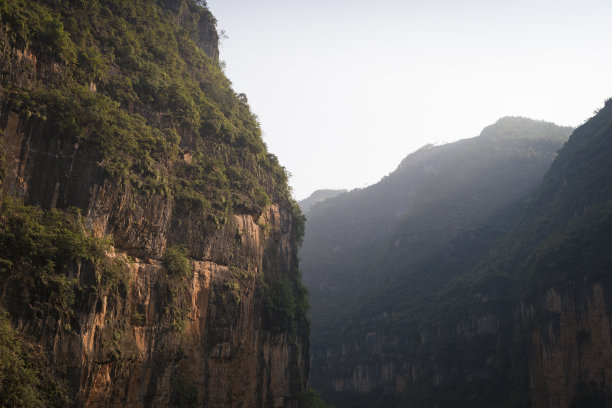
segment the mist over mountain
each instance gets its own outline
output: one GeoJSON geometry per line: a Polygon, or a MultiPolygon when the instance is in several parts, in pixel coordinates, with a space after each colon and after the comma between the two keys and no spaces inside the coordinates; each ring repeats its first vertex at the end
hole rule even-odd
{"type": "Polygon", "coordinates": [[[426,146],[405,158],[395,171],[375,185],[327,200],[310,209],[303,246],[300,251],[304,280],[310,290],[314,330],[325,320],[354,301],[362,286],[369,287],[379,279],[382,272],[388,280],[398,262],[388,267],[389,263],[409,253],[419,258],[440,250],[463,233],[483,223],[495,213],[503,210],[535,187],[572,129],[522,118],[504,118],[484,130],[480,136],[441,146],[426,146]]]}
{"type": "Polygon", "coordinates": [[[301,255],[304,280],[310,291],[312,310],[313,356],[312,381],[336,406],[371,406],[374,402],[362,396],[401,396],[415,380],[426,381],[427,376],[413,377],[413,367],[405,359],[419,320],[439,303],[438,294],[452,280],[475,267],[511,228],[518,215],[522,211],[572,129],[523,118],[504,118],[483,130],[480,136],[441,146],[427,146],[405,158],[396,170],[376,185],[324,201],[309,212],[301,255]]]}
{"type": "Polygon", "coordinates": [[[336,190],[332,189],[322,189],[314,192],[308,197],[300,201],[299,204],[302,210],[302,212],[307,213],[313,205],[324,201],[327,199],[335,197],[339,195],[347,192],[349,190],[343,189],[336,190]]]}

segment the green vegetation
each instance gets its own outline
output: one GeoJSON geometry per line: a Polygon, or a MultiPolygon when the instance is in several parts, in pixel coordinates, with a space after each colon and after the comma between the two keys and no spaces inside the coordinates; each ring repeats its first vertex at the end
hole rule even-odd
{"type": "Polygon", "coordinates": [[[7,103],[11,110],[45,123],[45,133],[60,134],[65,141],[72,140],[97,153],[98,162],[108,176],[121,183],[129,183],[145,194],[172,195],[175,199],[177,212],[218,225],[230,210],[256,212],[272,201],[290,199],[287,174],[274,155],[267,153],[257,118],[251,113],[246,99],[233,91],[218,62],[205,54],[200,44],[202,31],[215,32],[215,20],[203,5],[193,0],[121,1],[74,0],[69,2],[10,0],[0,0],[1,48],[7,50],[6,57],[17,58],[12,52],[31,51],[40,63],[56,63],[55,68],[24,87],[13,83],[9,74],[3,75],[0,84],[7,92],[7,103]],[[177,25],[176,12],[181,14],[181,24],[177,25]]]}
{"type": "Polygon", "coordinates": [[[309,307],[308,298],[308,292],[305,286],[301,282],[299,274],[294,285],[285,274],[273,274],[269,275],[265,275],[262,283],[264,304],[268,321],[271,326],[277,329],[282,329],[291,328],[296,320],[300,320],[304,319],[309,307]]]}
{"type": "Polygon", "coordinates": [[[190,277],[192,273],[192,268],[190,264],[187,252],[187,248],[183,246],[169,246],[164,253],[164,265],[170,275],[175,278],[184,279],[190,277]]]}
{"type": "Polygon", "coordinates": [[[241,289],[240,284],[238,281],[232,280],[224,283],[223,287],[225,291],[229,292],[233,298],[236,304],[240,303],[241,299],[241,289]]]}
{"type": "Polygon", "coordinates": [[[297,202],[293,201],[292,204],[292,210],[294,226],[292,233],[294,241],[297,243],[298,247],[302,245],[305,233],[306,216],[303,214],[299,205],[297,202]]]}
{"type": "Polygon", "coordinates": [[[0,407],[44,407],[45,405],[39,394],[38,389],[39,383],[38,374],[34,368],[28,366],[23,355],[22,343],[18,336],[17,332],[13,329],[8,319],[6,312],[2,310],[0,316],[0,407]]]}
{"type": "Polygon", "coordinates": [[[125,264],[119,260],[108,258],[106,252],[111,243],[108,239],[95,237],[85,229],[84,221],[77,209],[64,211],[56,209],[45,211],[33,206],[26,206],[11,198],[0,201],[0,285],[4,286],[11,282],[24,287],[34,306],[45,309],[52,308],[60,317],[69,318],[74,314],[73,307],[77,297],[96,287],[105,291],[125,282],[125,264]],[[91,282],[92,286],[87,286],[74,277],[72,270],[78,262],[87,263],[95,272],[95,282],[91,282]]]}
{"type": "Polygon", "coordinates": [[[62,384],[56,381],[50,376],[45,357],[40,355],[35,348],[31,347],[11,325],[7,313],[0,308],[0,408],[67,407],[68,403],[66,396],[66,391],[62,384]]]}
{"type": "Polygon", "coordinates": [[[264,287],[264,298],[267,306],[271,311],[271,315],[282,320],[292,321],[296,311],[296,303],[289,280],[285,277],[277,277],[268,281],[267,281],[264,287]]]}
{"type": "Polygon", "coordinates": [[[340,195],[313,206],[308,214],[307,232],[301,255],[305,281],[311,289],[313,339],[321,339],[347,321],[348,316],[372,315],[388,313],[410,315],[410,305],[432,300],[430,294],[438,290],[453,276],[474,266],[510,228],[522,204],[516,202],[527,196],[536,186],[572,129],[522,118],[504,118],[484,130],[481,136],[438,147],[427,146],[408,156],[393,173],[374,186],[340,195]]]}
{"type": "MultiPolygon", "coordinates": [[[[251,111],[245,96],[236,94],[216,58],[216,22],[201,0],[0,0],[0,99],[5,119],[8,112],[18,113],[23,129],[50,149],[39,149],[53,163],[69,160],[74,174],[61,173],[61,188],[73,187],[78,173],[84,175],[78,188],[85,192],[80,202],[60,193],[59,202],[40,199],[32,183],[25,199],[44,207],[77,205],[84,209],[85,195],[96,187],[112,185],[125,200],[125,211],[137,213],[148,199],[170,210],[169,245],[163,255],[163,270],[155,290],[160,292],[165,321],[180,332],[186,324],[188,282],[193,272],[184,242],[181,228],[196,228],[205,238],[211,230],[227,226],[232,214],[251,214],[256,219],[271,202],[295,213],[291,238],[299,240],[303,234],[305,220],[291,197],[287,172],[266,149],[257,117],[251,111]]],[[[130,325],[145,325],[150,312],[140,304],[129,304],[128,259],[121,255],[114,256],[111,239],[94,237],[77,209],[42,209],[10,200],[0,203],[0,293],[10,292],[9,310],[24,319],[46,322],[45,330],[57,321],[60,336],[71,336],[82,332],[82,313],[107,307],[119,313],[96,337],[96,359],[130,365],[132,346],[126,333],[130,325]]],[[[273,277],[265,277],[270,285],[269,312],[284,325],[302,323],[306,308],[306,293],[298,281],[297,267],[289,272],[272,264],[273,277]]],[[[187,377],[179,376],[175,385],[177,406],[193,406],[197,401],[197,393],[187,377]]],[[[230,280],[224,288],[239,303],[240,280],[230,280]]],[[[115,235],[123,249],[133,249],[120,234],[115,235]]],[[[235,236],[237,246],[247,241],[239,230],[235,236]]],[[[110,220],[108,231],[116,231],[117,220],[110,220]]],[[[40,174],[30,174],[34,182],[40,174]]],[[[261,226],[268,234],[271,227],[261,226]]]]}
{"type": "Polygon", "coordinates": [[[60,133],[69,140],[73,140],[90,146],[100,153],[100,163],[104,168],[108,175],[120,182],[129,182],[146,192],[167,194],[168,183],[163,164],[177,158],[179,137],[169,129],[160,130],[148,126],[144,118],[137,114],[129,114],[121,109],[118,103],[107,96],[92,92],[84,85],[75,84],[71,87],[51,89],[37,89],[26,93],[16,106],[20,111],[36,115],[46,121],[47,131],[60,133]]]}
{"type": "MultiPolygon", "coordinates": [[[[351,377],[358,364],[369,368],[375,377],[381,361],[395,362],[394,370],[412,378],[401,394],[382,392],[390,384],[379,378],[378,386],[365,396],[352,392],[336,393],[321,386],[321,393],[337,406],[357,407],[430,406],[521,407],[531,405],[542,391],[529,382],[530,370],[539,358],[533,350],[535,329],[544,334],[541,342],[559,343],[555,330],[562,324],[560,313],[547,304],[547,296],[552,290],[578,310],[584,310],[595,284],[600,284],[607,299],[610,291],[612,260],[609,249],[612,244],[612,161],[612,101],[608,101],[598,114],[576,130],[560,151],[536,190],[527,197],[516,193],[513,200],[507,196],[528,173],[536,174],[536,168],[525,159],[540,161],[552,153],[550,139],[535,130],[545,140],[533,139],[535,152],[530,150],[525,137],[507,146],[509,122],[505,120],[485,130],[482,137],[495,144],[493,157],[502,171],[461,173],[470,167],[461,151],[454,153],[461,159],[453,165],[454,175],[432,161],[435,147],[415,153],[423,160],[406,161],[398,170],[411,164],[404,176],[409,177],[428,168],[443,179],[439,186],[424,181],[425,189],[410,199],[412,206],[395,226],[373,270],[354,269],[350,272],[363,281],[354,301],[337,297],[346,307],[337,311],[342,317],[324,323],[329,330],[313,335],[313,373],[326,379],[351,377]],[[497,210],[478,220],[496,201],[487,201],[487,194],[503,199],[497,210]],[[506,190],[499,194],[492,180],[501,177],[499,184],[506,190]],[[367,273],[375,274],[380,283],[367,280],[367,273]],[[514,176],[519,177],[512,184],[507,181],[514,176]],[[413,365],[403,372],[402,365],[413,365]]],[[[572,406],[607,406],[611,402],[608,388],[581,380],[569,385],[575,388],[572,406]]],[[[582,316],[577,316],[575,339],[578,347],[596,347],[599,353],[607,353],[605,346],[596,346],[589,328],[581,328],[582,316]]],[[[326,207],[351,195],[366,197],[365,192],[344,195],[314,207],[309,214],[309,235],[312,221],[326,207]]],[[[357,252],[350,244],[356,237],[349,234],[350,240],[333,245],[327,242],[320,245],[345,249],[343,256],[357,252]]],[[[562,345],[561,351],[576,364],[589,364],[576,355],[562,345]]],[[[368,204],[361,204],[362,221],[368,204]]],[[[331,257],[320,262],[328,269],[331,257]]],[[[310,245],[308,235],[304,246],[310,245]]]]}
{"type": "Polygon", "coordinates": [[[2,201],[0,209],[0,224],[4,227],[0,231],[0,252],[4,263],[22,264],[27,263],[38,268],[51,268],[55,271],[66,266],[70,262],[78,258],[93,260],[104,252],[106,242],[85,234],[83,220],[78,210],[74,209],[63,211],[55,209],[44,211],[36,207],[23,205],[16,200],[8,199],[2,201]]]}
{"type": "MultiPolygon", "coordinates": [[[[106,176],[145,195],[161,195],[172,200],[175,217],[218,228],[225,224],[230,212],[260,213],[265,205],[291,200],[287,173],[274,155],[267,153],[257,118],[251,112],[246,98],[235,93],[214,55],[206,55],[203,49],[214,48],[215,20],[203,3],[190,0],[150,0],[122,1],[72,0],[68,2],[19,0],[0,0],[0,48],[6,51],[4,58],[17,61],[19,53],[31,53],[38,63],[54,69],[44,70],[25,85],[12,80],[10,71],[0,75],[4,101],[8,108],[35,123],[40,123],[49,140],[55,137],[93,155],[106,176]],[[202,33],[212,34],[211,44],[202,44],[202,33]]],[[[63,271],[68,263],[84,258],[103,266],[107,272],[98,277],[102,285],[118,285],[123,275],[120,264],[89,253],[87,249],[75,244],[68,260],[52,260],[52,264],[37,265],[37,280],[50,288],[50,295],[42,297],[68,315],[79,291],[79,283],[63,271]]],[[[164,255],[164,264],[172,278],[186,278],[191,273],[185,248],[169,247],[164,255]]],[[[177,303],[184,288],[177,284],[182,279],[169,280],[167,311],[178,329],[184,324],[185,310],[177,303]]],[[[303,230],[303,220],[295,205],[296,216],[299,238],[303,230]]],[[[4,269],[12,269],[12,258],[1,261],[4,269]]],[[[48,258],[44,253],[39,263],[48,258]]]]}
{"type": "Polygon", "coordinates": [[[165,284],[167,289],[167,297],[165,309],[165,313],[172,318],[171,326],[178,331],[182,331],[185,327],[188,311],[188,305],[183,304],[185,300],[185,294],[187,290],[188,278],[192,277],[193,270],[188,257],[187,248],[183,246],[170,246],[165,249],[163,260],[168,274],[165,284]]]}
{"type": "Polygon", "coordinates": [[[1,0],[0,5],[0,17],[5,25],[10,41],[17,49],[30,49],[45,58],[68,64],[76,62],[76,51],[74,43],[71,41],[69,33],[65,31],[63,24],[58,15],[45,6],[31,2],[1,0]]]}
{"type": "Polygon", "coordinates": [[[612,268],[612,253],[608,248],[612,241],[612,202],[593,206],[586,214],[576,217],[540,242],[531,253],[525,264],[524,271],[526,278],[522,283],[521,293],[532,297],[551,287],[562,285],[572,281],[583,279],[589,281],[610,280],[609,272],[612,268]]]}
{"type": "Polygon", "coordinates": [[[319,394],[313,389],[309,389],[301,394],[298,407],[301,408],[330,408],[330,406],[325,403],[321,398],[319,394]]]}
{"type": "MultiPolygon", "coordinates": [[[[0,87],[5,90],[2,101],[9,109],[38,124],[49,139],[58,138],[65,144],[72,144],[93,157],[106,176],[119,184],[128,185],[142,195],[160,195],[172,200],[174,216],[178,224],[188,219],[196,225],[206,224],[217,229],[225,224],[231,212],[258,214],[269,203],[291,202],[287,173],[274,155],[267,153],[257,118],[251,112],[246,98],[235,93],[214,55],[208,55],[203,51],[215,47],[216,22],[203,3],[190,0],[152,0],[120,1],[74,0],[63,2],[48,0],[0,0],[0,48],[7,51],[3,57],[16,64],[20,55],[31,54],[41,66],[53,68],[43,70],[26,83],[11,80],[13,73],[7,71],[0,75],[0,87]],[[212,35],[211,43],[201,43],[203,32],[212,35]]],[[[39,279],[59,294],[58,307],[68,313],[78,286],[67,274],[47,272],[54,268],[58,271],[65,267],[54,260],[53,266],[38,265],[39,279]]],[[[186,253],[179,247],[170,247],[164,255],[164,263],[170,275],[183,278],[189,275],[186,253]]],[[[110,285],[119,283],[121,265],[96,258],[96,262],[106,264],[107,273],[100,276],[101,282],[110,285]]],[[[304,218],[293,202],[296,225],[293,234],[297,240],[303,235],[304,218]]],[[[169,314],[183,315],[174,301],[180,288],[174,287],[170,289],[169,314]]],[[[69,261],[93,256],[76,245],[69,261]]],[[[295,307],[289,300],[282,308],[293,316],[295,307]]],[[[2,264],[9,268],[8,258],[2,264]]]]}

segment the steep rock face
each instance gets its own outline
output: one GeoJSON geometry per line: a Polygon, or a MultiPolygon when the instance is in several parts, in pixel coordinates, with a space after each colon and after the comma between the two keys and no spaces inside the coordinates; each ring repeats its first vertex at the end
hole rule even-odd
{"type": "MultiPolygon", "coordinates": [[[[460,388],[461,378],[495,378],[495,384],[502,383],[501,375],[486,360],[505,360],[506,356],[497,356],[494,344],[499,330],[513,330],[496,311],[499,294],[481,291],[470,300],[470,310],[455,317],[456,306],[445,302],[445,296],[438,294],[447,284],[476,266],[511,227],[530,192],[536,189],[557,151],[571,133],[571,129],[523,118],[507,117],[484,129],[480,136],[441,146],[427,146],[408,156],[394,172],[374,186],[328,199],[310,209],[302,254],[302,266],[313,304],[312,382],[334,406],[400,406],[413,404],[427,406],[445,405],[445,401],[428,398],[433,386],[460,388]],[[482,360],[473,358],[477,344],[485,345],[482,360]],[[442,303],[448,308],[440,319],[431,317],[442,303]],[[471,356],[460,363],[452,360],[455,353],[471,356]],[[410,393],[420,395],[413,400],[401,398],[410,393]],[[437,348],[444,350],[443,355],[435,355],[437,348]],[[454,338],[449,345],[446,336],[454,338]]],[[[504,286],[504,281],[491,286],[504,286]]]]}
{"type": "MultiPolygon", "coordinates": [[[[334,393],[329,393],[335,406],[393,407],[408,406],[438,407],[465,406],[481,407],[502,406],[559,408],[564,407],[608,407],[612,405],[612,388],[610,384],[612,282],[609,277],[612,266],[612,186],[609,182],[611,173],[612,103],[610,99],[597,114],[574,131],[549,168],[540,184],[496,243],[483,247],[481,239],[471,243],[487,251],[474,252],[476,262],[436,289],[431,286],[453,262],[453,251],[445,252],[441,260],[430,259],[430,273],[386,294],[390,306],[402,302],[403,310],[376,313],[367,320],[363,312],[343,327],[345,333],[358,333],[350,337],[343,333],[342,341],[325,340],[331,345],[324,351],[314,349],[313,360],[320,365],[313,373],[327,370],[334,393]],[[427,289],[427,296],[420,296],[419,290],[427,289]]],[[[363,305],[365,311],[381,303],[384,299],[363,305]]],[[[472,237],[460,240],[467,244],[480,233],[476,229],[472,237]]],[[[313,385],[321,379],[313,374],[313,385]]]]}
{"type": "MultiPolygon", "coordinates": [[[[188,381],[189,390],[194,390],[198,403],[213,407],[271,406],[276,407],[297,407],[296,396],[306,387],[308,370],[308,326],[300,321],[293,331],[277,330],[262,320],[263,303],[260,268],[273,268],[266,262],[250,270],[204,261],[192,261],[193,275],[182,285],[173,285],[160,262],[136,260],[131,265],[125,288],[109,295],[91,294],[71,321],[72,329],[66,331],[61,320],[48,315],[35,318],[28,306],[8,294],[6,288],[1,301],[17,317],[17,327],[32,336],[50,351],[50,359],[58,375],[70,380],[74,401],[78,406],[134,407],[157,406],[174,406],[181,397],[180,381],[188,381]],[[170,316],[167,311],[169,304],[179,306],[184,312],[182,327],[177,328],[176,316],[170,316]],[[169,300],[170,291],[179,291],[173,299],[169,300]]],[[[282,220],[277,206],[269,208],[262,217],[271,227],[267,239],[250,216],[235,216],[230,226],[242,228],[245,246],[252,246],[254,253],[252,259],[262,260],[265,254],[286,263],[283,267],[290,268],[294,259],[284,257],[291,246],[287,236],[288,219],[282,220]]],[[[75,268],[74,277],[83,282],[91,281],[93,272],[83,266],[75,268]]],[[[8,286],[8,290],[19,290],[17,284],[8,286]]]]}
{"type": "Polygon", "coordinates": [[[612,166],[608,158],[611,151],[612,129],[612,104],[609,99],[598,113],[575,131],[552,165],[530,207],[507,241],[517,242],[506,264],[521,281],[521,290],[530,305],[530,314],[524,314],[530,347],[529,372],[531,397],[534,407],[609,406],[612,402],[612,389],[609,369],[612,350],[610,324],[612,313],[612,285],[610,278],[612,263],[609,248],[612,241],[612,188],[609,182],[612,166]],[[519,233],[522,238],[520,242],[516,237],[519,233]]]}
{"type": "Polygon", "coordinates": [[[610,316],[610,295],[600,283],[586,283],[573,288],[567,288],[560,293],[551,288],[543,298],[541,304],[531,306],[530,310],[541,310],[545,316],[537,327],[532,330],[531,344],[532,348],[529,367],[530,388],[533,396],[532,405],[536,407],[557,407],[564,408],[572,406],[605,406],[609,398],[609,393],[612,388],[610,383],[612,362],[612,350],[610,316]]]}
{"type": "MultiPolygon", "coordinates": [[[[54,274],[68,281],[75,297],[64,306],[35,300],[59,295],[33,285],[39,272],[26,264],[0,274],[0,306],[7,310],[15,327],[34,343],[43,347],[56,378],[65,379],[69,397],[76,406],[103,407],[155,407],[178,406],[238,407],[297,407],[299,394],[307,389],[309,366],[309,329],[301,302],[305,301],[298,274],[297,243],[301,220],[286,192],[286,175],[274,156],[267,154],[247,104],[240,103],[217,67],[218,39],[213,16],[194,1],[143,1],[129,7],[147,7],[142,18],[163,12],[163,23],[181,35],[191,35],[181,49],[181,58],[198,58],[198,88],[184,89],[191,85],[162,83],[160,92],[174,93],[166,109],[148,95],[149,88],[130,85],[152,72],[159,76],[168,58],[160,47],[154,50],[161,65],[137,71],[116,61],[100,62],[109,72],[93,79],[86,90],[74,81],[83,79],[58,57],[36,48],[37,43],[22,43],[10,28],[0,28],[0,121],[2,156],[0,162],[2,199],[13,197],[44,210],[78,208],[85,221],[86,234],[113,239],[102,261],[124,266],[114,278],[105,277],[92,259],[74,258],[54,274]],[[163,258],[169,248],[184,248],[190,271],[186,276],[174,275],[163,258]],[[198,91],[205,95],[192,117],[201,121],[187,125],[183,110],[198,91]],[[86,120],[62,109],[74,94],[86,120]],[[116,83],[123,83],[134,96],[116,103],[116,83]],[[144,133],[155,137],[137,141],[138,149],[130,156],[125,149],[144,133]],[[113,124],[106,140],[100,123],[113,124]],[[145,166],[135,169],[136,155],[144,157],[145,166]],[[106,154],[110,144],[121,157],[106,154]],[[127,164],[127,171],[119,176],[116,170],[127,164]],[[189,48],[192,38],[197,48],[189,48]],[[124,125],[129,133],[120,134],[124,125]]],[[[57,23],[59,33],[74,20],[54,10],[49,18],[44,0],[1,10],[0,19],[29,18],[12,11],[26,6],[57,23]]],[[[110,2],[100,14],[133,36],[132,27],[123,23],[123,5],[110,2]]],[[[87,39],[94,47],[78,51],[78,56],[105,45],[95,35],[87,39]]]]}
{"type": "MultiPolygon", "coordinates": [[[[132,263],[124,292],[99,297],[93,293],[74,317],[72,331],[63,330],[64,321],[46,316],[34,319],[28,305],[15,300],[8,292],[20,286],[5,285],[2,302],[17,319],[19,328],[50,350],[50,358],[59,376],[70,379],[76,404],[87,406],[169,406],[175,404],[178,378],[188,378],[190,387],[197,390],[197,401],[212,407],[272,406],[277,407],[295,407],[297,395],[308,385],[308,325],[303,319],[286,328],[264,320],[266,306],[262,286],[264,276],[281,274],[297,280],[297,257],[290,209],[277,204],[269,206],[256,219],[251,214],[234,214],[220,230],[193,227],[189,250],[194,273],[185,286],[177,289],[168,283],[167,272],[159,259],[172,235],[172,200],[159,196],[141,197],[127,185],[121,186],[103,178],[95,164],[73,146],[63,150],[61,143],[37,138],[37,126],[8,113],[4,135],[7,169],[3,181],[4,192],[45,207],[79,206],[94,231],[114,236],[117,247],[116,258],[126,253],[145,257],[132,263]],[[166,310],[169,302],[180,304],[186,313],[183,329],[177,330],[166,310]],[[179,295],[168,295],[172,290],[179,290],[179,295]]],[[[83,265],[72,270],[72,275],[84,283],[92,280],[93,272],[83,265]]]]}

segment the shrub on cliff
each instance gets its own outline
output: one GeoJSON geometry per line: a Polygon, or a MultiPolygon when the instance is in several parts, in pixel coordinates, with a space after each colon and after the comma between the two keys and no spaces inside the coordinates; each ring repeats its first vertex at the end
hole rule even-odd
{"type": "Polygon", "coordinates": [[[318,393],[312,389],[307,390],[309,391],[305,391],[300,395],[299,404],[299,408],[332,408],[323,401],[318,393]]]}
{"type": "MultiPolygon", "coordinates": [[[[105,254],[111,243],[109,239],[95,237],[86,229],[83,217],[77,209],[62,210],[54,209],[45,211],[37,207],[24,205],[15,199],[0,199],[0,289],[11,286],[11,282],[21,288],[35,308],[44,310],[48,308],[55,311],[60,318],[67,318],[73,314],[73,306],[79,295],[83,295],[88,290],[95,288],[109,290],[123,282],[125,272],[119,260],[110,258],[105,254]],[[93,269],[96,277],[96,284],[90,287],[81,283],[71,272],[78,263],[87,264],[93,269]]],[[[67,319],[64,323],[69,327],[67,319]]]]}
{"type": "Polygon", "coordinates": [[[9,408],[66,407],[69,402],[66,397],[66,391],[62,384],[54,380],[50,373],[45,357],[28,347],[28,343],[23,340],[19,332],[13,328],[5,311],[0,308],[0,408],[9,408]]]}
{"type": "Polygon", "coordinates": [[[192,271],[187,254],[187,249],[183,246],[169,246],[164,253],[164,265],[169,273],[171,275],[178,278],[185,278],[189,276],[192,271]]]}
{"type": "Polygon", "coordinates": [[[22,347],[22,343],[16,332],[12,327],[7,317],[6,312],[2,311],[0,313],[0,407],[44,407],[45,405],[37,391],[39,381],[36,370],[31,367],[28,367],[23,357],[22,347]]]}

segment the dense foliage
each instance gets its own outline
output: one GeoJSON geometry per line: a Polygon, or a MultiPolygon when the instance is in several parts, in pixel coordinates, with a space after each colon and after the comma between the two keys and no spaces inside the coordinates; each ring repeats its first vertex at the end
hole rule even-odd
{"type": "Polygon", "coordinates": [[[323,401],[318,393],[314,389],[310,389],[304,392],[300,397],[299,408],[329,408],[329,406],[323,401]]]}
{"type": "Polygon", "coordinates": [[[38,390],[39,382],[38,376],[35,368],[29,367],[25,360],[22,341],[19,339],[18,334],[12,327],[8,318],[4,311],[0,311],[0,407],[45,407],[43,399],[38,390]]]}
{"type": "Polygon", "coordinates": [[[32,310],[43,315],[50,313],[64,320],[65,328],[70,330],[70,319],[74,314],[75,303],[87,296],[90,291],[109,290],[125,283],[125,264],[119,259],[110,258],[105,254],[112,242],[107,238],[96,238],[86,228],[83,219],[77,209],[45,211],[33,206],[26,206],[14,200],[5,199],[0,202],[0,289],[21,287],[24,292],[17,297],[24,301],[28,301],[32,310]],[[86,265],[94,271],[94,275],[88,282],[75,278],[74,271],[79,264],[86,265]]]}
{"type": "Polygon", "coordinates": [[[12,326],[6,311],[0,309],[0,408],[30,408],[45,407],[62,408],[70,406],[70,401],[67,396],[67,388],[63,381],[53,377],[51,366],[45,354],[39,346],[25,338],[12,326]]]}
{"type": "Polygon", "coordinates": [[[33,116],[46,123],[46,132],[57,132],[98,152],[100,164],[109,176],[120,182],[129,182],[143,192],[173,195],[179,211],[216,223],[230,210],[257,212],[271,200],[290,199],[286,172],[274,155],[267,153],[257,118],[250,111],[246,98],[235,93],[214,55],[208,56],[203,49],[216,42],[215,20],[206,8],[191,0],[126,1],[114,0],[31,1],[1,0],[0,5],[0,47],[15,60],[26,61],[22,56],[32,52],[37,63],[52,67],[27,84],[13,83],[10,66],[5,66],[0,85],[6,90],[8,108],[23,115],[33,116]]]}
{"type": "Polygon", "coordinates": [[[192,271],[187,254],[187,248],[180,246],[172,246],[167,248],[164,254],[164,265],[169,274],[173,277],[179,279],[183,279],[191,275],[192,271]]]}
{"type": "Polygon", "coordinates": [[[266,313],[266,317],[271,327],[278,330],[289,328],[294,329],[293,325],[297,319],[301,320],[306,315],[309,305],[307,296],[308,292],[305,286],[298,280],[296,288],[285,276],[278,274],[265,276],[263,284],[263,296],[266,313]]]}
{"type": "MultiPolygon", "coordinates": [[[[75,308],[93,292],[106,293],[124,281],[125,270],[122,263],[105,255],[110,243],[107,239],[94,238],[86,229],[82,218],[77,210],[62,211],[58,210],[43,211],[35,207],[25,206],[13,200],[5,199],[0,202],[0,294],[13,296],[9,308],[49,317],[54,316],[62,325],[62,330],[70,330],[75,308]],[[76,264],[87,265],[95,272],[89,282],[77,279],[73,273],[76,264]]],[[[36,345],[25,340],[11,325],[6,314],[3,310],[0,314],[0,398],[3,407],[38,407],[67,406],[66,387],[54,377],[43,350],[36,345]]]]}

